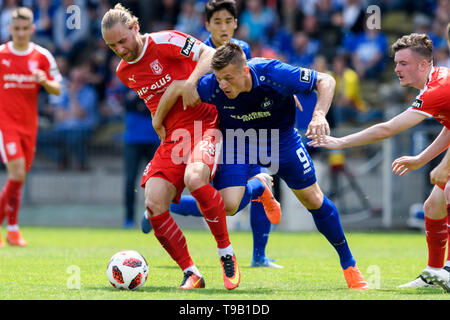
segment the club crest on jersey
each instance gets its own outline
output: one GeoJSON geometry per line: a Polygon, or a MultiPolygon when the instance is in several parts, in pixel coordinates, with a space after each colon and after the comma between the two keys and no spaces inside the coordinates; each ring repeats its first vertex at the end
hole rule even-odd
{"type": "Polygon", "coordinates": [[[265,97],[263,102],[262,102],[260,106],[261,106],[262,109],[268,109],[272,106],[274,102],[266,97],[265,97]]]}
{"type": "Polygon", "coordinates": [[[421,99],[417,99],[412,103],[412,107],[416,108],[420,108],[422,106],[423,102],[421,99]]]}
{"type": "Polygon", "coordinates": [[[152,71],[155,75],[159,75],[163,72],[163,68],[161,64],[159,63],[158,59],[157,59],[150,63],[150,66],[152,71]]]}
{"type": "Polygon", "coordinates": [[[28,67],[31,72],[35,71],[38,67],[38,61],[33,60],[29,60],[28,63],[28,67]]]}
{"type": "Polygon", "coordinates": [[[311,79],[311,70],[303,68],[301,68],[300,81],[304,82],[309,83],[311,79]]]}
{"type": "Polygon", "coordinates": [[[186,41],[183,48],[182,47],[181,54],[187,57],[189,57],[195,43],[195,39],[194,39],[191,37],[187,37],[186,41]]]}

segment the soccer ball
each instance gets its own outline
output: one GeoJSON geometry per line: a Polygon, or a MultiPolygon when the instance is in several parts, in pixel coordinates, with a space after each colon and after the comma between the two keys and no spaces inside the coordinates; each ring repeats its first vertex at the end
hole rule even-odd
{"type": "Polygon", "coordinates": [[[134,250],[125,250],[117,253],[112,256],[108,264],[106,274],[112,286],[118,289],[134,290],[143,286],[147,279],[149,270],[148,265],[144,257],[134,250]]]}

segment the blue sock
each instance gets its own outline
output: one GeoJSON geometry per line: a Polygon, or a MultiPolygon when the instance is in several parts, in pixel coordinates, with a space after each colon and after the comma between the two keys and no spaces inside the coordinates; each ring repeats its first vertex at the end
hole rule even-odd
{"type": "Polygon", "coordinates": [[[177,214],[185,216],[197,216],[201,217],[203,216],[199,209],[198,209],[196,201],[194,197],[190,195],[182,195],[179,204],[171,203],[170,207],[170,211],[177,214]]]}
{"type": "Polygon", "coordinates": [[[356,261],[352,255],[345,237],[337,209],[333,203],[325,195],[323,201],[321,208],[314,210],[309,210],[312,214],[316,227],[326,238],[333,246],[339,255],[341,267],[344,269],[356,265],[356,261]]]}
{"type": "MultiPolygon", "coordinates": [[[[253,260],[259,261],[265,258],[265,249],[267,245],[268,241],[269,234],[271,229],[271,223],[267,217],[262,203],[252,201],[250,209],[250,225],[252,230],[253,236],[253,260]]],[[[265,186],[263,182],[257,178],[253,178],[247,182],[247,190],[251,195],[251,199],[255,200],[259,198],[265,190],[265,186]]]]}
{"type": "Polygon", "coordinates": [[[250,209],[250,225],[252,230],[253,236],[253,260],[260,261],[265,258],[265,249],[267,245],[268,241],[269,234],[271,229],[271,224],[267,217],[262,203],[258,202],[252,202],[250,209]]]}

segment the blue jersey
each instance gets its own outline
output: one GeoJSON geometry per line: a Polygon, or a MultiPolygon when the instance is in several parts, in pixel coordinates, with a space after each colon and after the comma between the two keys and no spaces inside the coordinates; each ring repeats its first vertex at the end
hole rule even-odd
{"type": "MultiPolygon", "coordinates": [[[[251,59],[251,52],[249,44],[247,42],[233,38],[231,38],[230,41],[234,43],[239,45],[242,49],[246,56],[247,60],[251,59]]],[[[212,41],[211,35],[209,35],[209,37],[203,42],[208,46],[213,48],[217,48],[216,47],[212,41]]]]}
{"type": "Polygon", "coordinates": [[[228,99],[221,89],[214,74],[210,73],[200,78],[197,89],[202,101],[216,105],[219,115],[221,129],[278,129],[285,132],[294,126],[296,118],[296,107],[293,95],[301,93],[310,93],[316,88],[317,72],[313,70],[289,65],[276,60],[260,58],[255,58],[248,61],[248,65],[251,73],[253,85],[249,92],[242,92],[234,99],[228,99]]]}

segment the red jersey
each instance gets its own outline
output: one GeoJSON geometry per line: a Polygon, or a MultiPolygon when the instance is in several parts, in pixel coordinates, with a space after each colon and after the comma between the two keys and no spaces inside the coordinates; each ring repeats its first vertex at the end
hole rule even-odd
{"type": "MultiPolygon", "coordinates": [[[[201,47],[205,44],[192,37],[177,31],[163,31],[145,35],[145,43],[141,54],[135,61],[129,62],[121,60],[117,68],[117,76],[126,86],[135,91],[144,102],[153,115],[155,113],[160,99],[164,92],[173,80],[186,80],[190,75],[196,66],[201,47]]],[[[169,140],[174,130],[182,128],[192,131],[194,127],[194,121],[202,121],[210,124],[217,122],[217,111],[215,106],[203,103],[184,111],[181,96],[163,121],[166,131],[166,136],[169,140]]]]}
{"type": "Polygon", "coordinates": [[[426,85],[420,92],[412,105],[409,109],[410,110],[421,113],[429,117],[433,117],[448,129],[450,129],[450,69],[445,67],[433,67],[428,78],[426,85]]]}
{"type": "Polygon", "coordinates": [[[12,42],[8,42],[0,46],[0,129],[16,130],[22,133],[29,134],[36,134],[38,125],[38,95],[40,88],[40,84],[34,81],[32,72],[37,69],[43,70],[46,74],[48,79],[60,81],[61,77],[56,64],[55,60],[49,51],[31,42],[26,51],[18,51],[13,48],[12,42]]]}

